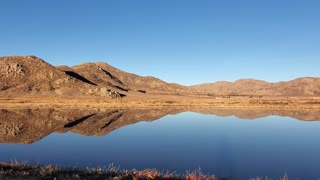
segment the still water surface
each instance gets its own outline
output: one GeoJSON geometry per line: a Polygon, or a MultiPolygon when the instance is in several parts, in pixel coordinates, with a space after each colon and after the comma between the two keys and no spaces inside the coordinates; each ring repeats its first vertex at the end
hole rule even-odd
{"type": "Polygon", "coordinates": [[[269,116],[253,120],[241,119],[233,116],[223,117],[186,112],[175,115],[168,115],[151,122],[139,122],[119,128],[102,136],[84,136],[73,132],[57,133],[52,133],[38,141],[28,144],[8,144],[4,142],[0,144],[0,161],[8,161],[12,160],[25,161],[31,163],[52,164],[71,167],[104,167],[112,163],[122,169],[134,169],[155,168],[161,170],[167,170],[180,173],[201,168],[203,172],[221,176],[233,177],[237,179],[247,179],[251,177],[265,177],[278,178],[286,173],[293,179],[320,179],[320,121],[301,121],[289,117],[269,116]]]}

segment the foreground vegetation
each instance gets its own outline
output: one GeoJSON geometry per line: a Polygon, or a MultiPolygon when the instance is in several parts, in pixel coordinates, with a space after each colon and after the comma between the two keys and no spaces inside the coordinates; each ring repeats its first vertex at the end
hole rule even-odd
{"type": "Polygon", "coordinates": [[[220,179],[213,176],[205,175],[199,170],[192,172],[188,173],[183,177],[175,173],[165,172],[161,172],[157,170],[153,169],[147,169],[139,171],[135,170],[127,171],[129,170],[120,170],[112,165],[107,168],[88,168],[84,169],[76,168],[63,169],[56,166],[50,165],[46,166],[36,165],[29,165],[26,163],[21,163],[13,161],[9,163],[4,162],[0,162],[0,179],[15,179],[19,178],[28,179],[84,179],[102,179],[125,180],[132,180],[139,179],[144,180],[159,179],[168,179],[179,180],[186,179],[191,180],[196,179],[211,180],[215,180],[220,179]]]}
{"type": "MultiPolygon", "coordinates": [[[[128,180],[232,180],[235,178],[221,177],[216,177],[212,175],[207,175],[203,173],[200,169],[190,172],[187,171],[184,175],[180,175],[175,173],[165,172],[161,172],[155,169],[135,170],[121,170],[117,167],[111,165],[107,168],[88,168],[84,169],[76,168],[60,168],[56,166],[50,165],[46,166],[38,165],[29,165],[26,163],[22,163],[14,161],[10,162],[0,162],[0,179],[12,179],[16,180],[20,179],[29,180],[45,179],[56,180],[62,179],[66,180],[70,179],[93,179],[128,180]]],[[[256,178],[251,178],[248,180],[273,180],[269,178],[254,177],[256,178]]],[[[288,180],[287,174],[279,178],[279,180],[288,180]]]]}

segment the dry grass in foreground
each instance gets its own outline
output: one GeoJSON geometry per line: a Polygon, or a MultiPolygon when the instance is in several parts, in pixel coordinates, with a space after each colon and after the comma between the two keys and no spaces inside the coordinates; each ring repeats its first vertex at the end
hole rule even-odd
{"type": "Polygon", "coordinates": [[[107,168],[88,168],[84,169],[76,168],[63,169],[56,166],[50,165],[46,166],[36,165],[29,165],[26,163],[21,163],[14,161],[8,163],[4,162],[0,162],[0,179],[28,179],[32,180],[39,179],[56,179],[54,180],[63,179],[97,179],[128,180],[160,180],[164,179],[181,180],[185,179],[188,180],[193,180],[197,179],[202,180],[216,180],[220,179],[210,175],[204,174],[199,170],[188,173],[183,177],[175,173],[165,172],[161,172],[155,169],[147,169],[139,171],[135,170],[127,171],[129,170],[119,170],[119,168],[111,165],[107,168]]]}
{"type": "MultiPolygon", "coordinates": [[[[46,179],[55,180],[64,179],[62,180],[81,179],[94,179],[101,180],[99,179],[122,180],[232,180],[235,178],[220,177],[216,177],[212,175],[207,175],[203,173],[200,169],[190,172],[187,171],[185,175],[181,176],[181,175],[175,173],[165,172],[161,172],[155,169],[135,170],[127,171],[129,170],[121,170],[117,167],[111,165],[107,168],[88,168],[84,169],[76,168],[67,168],[63,169],[56,166],[50,165],[46,166],[36,165],[29,165],[26,163],[22,163],[15,161],[10,162],[0,162],[0,179],[8,179],[21,180],[19,179],[29,180],[46,179]]],[[[255,177],[257,178],[251,178],[248,180],[273,180],[266,177],[267,178],[255,177]]],[[[279,178],[279,180],[289,180],[288,175],[283,175],[285,176],[279,178]]]]}

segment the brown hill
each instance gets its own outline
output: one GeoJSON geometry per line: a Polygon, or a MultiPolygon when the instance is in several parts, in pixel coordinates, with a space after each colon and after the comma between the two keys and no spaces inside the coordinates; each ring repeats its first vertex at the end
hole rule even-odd
{"type": "Polygon", "coordinates": [[[149,80],[145,80],[146,78],[141,77],[137,75],[125,72],[115,68],[105,63],[100,62],[98,63],[87,63],[71,67],[72,71],[80,75],[86,79],[91,83],[97,85],[105,85],[110,86],[119,90],[128,92],[130,90],[136,90],[134,91],[142,90],[144,91],[152,89],[161,88],[165,91],[170,91],[170,87],[164,82],[152,77],[151,76],[149,80]],[[160,81],[161,85],[153,87],[154,81],[160,81]],[[139,83],[144,82],[143,86],[139,83]],[[139,81],[140,78],[142,81],[139,81]]]}
{"type": "Polygon", "coordinates": [[[234,82],[230,82],[222,81],[214,83],[209,83],[192,86],[190,88],[199,93],[206,93],[211,95],[226,96],[320,96],[320,78],[310,77],[303,78],[299,78],[291,81],[285,82],[269,83],[265,81],[258,80],[252,79],[244,79],[238,80],[234,82]]]}
{"type": "Polygon", "coordinates": [[[100,62],[97,63],[97,65],[109,73],[116,77],[118,82],[121,82],[129,87],[129,89],[136,90],[145,90],[148,92],[178,92],[176,93],[183,92],[188,92],[188,88],[179,84],[167,83],[157,78],[151,76],[143,77],[139,76],[135,74],[125,72],[113,67],[106,63],[100,62]]]}
{"type": "Polygon", "coordinates": [[[176,84],[170,84],[153,77],[143,77],[122,71],[102,62],[94,63],[87,63],[71,67],[65,66],[60,66],[54,67],[43,60],[33,56],[9,56],[7,57],[0,57],[0,94],[17,96],[20,95],[62,95],[66,96],[85,95],[90,95],[116,97],[122,97],[136,93],[141,95],[145,93],[163,93],[170,94],[174,93],[187,92],[189,88],[176,84]]]}
{"type": "Polygon", "coordinates": [[[56,67],[72,76],[81,80],[86,83],[97,86],[106,87],[110,88],[125,94],[130,94],[130,92],[138,92],[142,93],[146,92],[151,93],[171,93],[188,92],[189,89],[187,87],[177,84],[173,84],[167,83],[161,80],[151,76],[143,77],[117,69],[106,63],[102,62],[95,63],[85,63],[80,65],[72,66],[71,68],[61,67],[56,67]]]}
{"type": "Polygon", "coordinates": [[[81,82],[77,79],[69,76],[63,72],[57,69],[43,60],[38,58],[34,56],[13,56],[9,57],[0,57],[0,92],[6,94],[13,94],[17,95],[24,94],[34,95],[47,94],[63,94],[68,95],[72,91],[73,94],[77,94],[77,91],[74,91],[74,87],[84,87],[81,82]]]}
{"type": "Polygon", "coordinates": [[[202,84],[188,87],[173,83],[167,83],[159,79],[150,76],[144,77],[122,71],[107,64],[102,62],[92,63],[86,63],[72,67],[64,66],[54,67],[43,60],[33,56],[9,56],[7,57],[0,57],[0,94],[7,97],[14,96],[35,96],[39,95],[52,96],[60,95],[63,96],[72,96],[87,95],[111,97],[116,98],[128,96],[142,96],[145,94],[182,94],[186,95],[197,94],[225,96],[320,96],[320,78],[313,78],[311,77],[301,78],[286,82],[270,83],[263,81],[252,79],[243,79],[233,82],[222,81],[213,83],[202,84]]]}

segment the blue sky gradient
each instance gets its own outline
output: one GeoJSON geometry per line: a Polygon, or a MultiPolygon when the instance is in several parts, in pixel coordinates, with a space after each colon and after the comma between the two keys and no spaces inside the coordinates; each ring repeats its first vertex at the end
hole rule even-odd
{"type": "Polygon", "coordinates": [[[54,65],[66,65],[70,66],[87,62],[103,61],[123,70],[144,76],[151,75],[169,82],[175,82],[186,85],[223,80],[232,81],[242,78],[254,78],[272,82],[289,80],[299,77],[309,76],[320,77],[320,2],[316,0],[270,0],[266,1],[252,0],[125,0],[57,0],[53,1],[33,0],[24,1],[20,0],[1,0],[0,5],[0,56],[15,55],[35,55],[54,65]]]}

